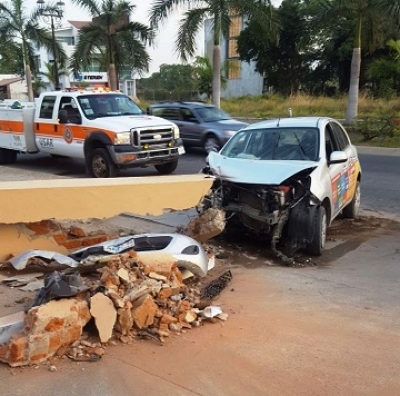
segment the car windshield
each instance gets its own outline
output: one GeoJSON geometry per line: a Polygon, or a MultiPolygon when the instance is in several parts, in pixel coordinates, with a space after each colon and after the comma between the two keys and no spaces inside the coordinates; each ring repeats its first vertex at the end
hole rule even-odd
{"type": "Polygon", "coordinates": [[[211,106],[207,106],[203,107],[195,108],[202,121],[206,122],[210,122],[224,120],[231,119],[231,117],[226,113],[219,108],[211,106]]]}
{"type": "Polygon", "coordinates": [[[142,113],[141,109],[135,104],[135,102],[125,95],[115,94],[100,94],[96,95],[84,95],[77,98],[82,111],[88,119],[93,119],[103,117],[108,117],[124,115],[141,115],[142,113]]]}
{"type": "Polygon", "coordinates": [[[319,150],[319,132],[317,128],[309,128],[300,127],[296,128],[274,128],[247,130],[240,131],[235,135],[231,139],[224,147],[221,151],[221,155],[231,158],[263,160],[307,160],[314,161],[318,160],[319,150]]]}

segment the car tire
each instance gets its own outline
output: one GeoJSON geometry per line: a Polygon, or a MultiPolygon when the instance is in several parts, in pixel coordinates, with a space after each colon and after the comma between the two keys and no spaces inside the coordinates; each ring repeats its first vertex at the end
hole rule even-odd
{"type": "Polygon", "coordinates": [[[209,135],[205,138],[204,142],[203,147],[207,154],[211,152],[212,151],[219,151],[221,147],[221,145],[217,137],[213,135],[209,135]]]}
{"type": "Polygon", "coordinates": [[[342,213],[343,217],[346,218],[353,219],[357,218],[360,206],[361,196],[361,192],[360,183],[358,180],[357,182],[353,198],[351,202],[345,207],[343,208],[342,213]]]}
{"type": "Polygon", "coordinates": [[[322,205],[317,207],[311,208],[310,215],[310,238],[306,249],[309,254],[313,256],[320,256],[322,253],[325,245],[327,228],[327,219],[326,210],[322,205]]]}
{"type": "Polygon", "coordinates": [[[15,163],[15,162],[17,158],[17,151],[3,148],[0,148],[0,165],[6,165],[10,164],[15,163]]]}
{"type": "Polygon", "coordinates": [[[176,169],[178,165],[178,160],[177,160],[163,164],[157,165],[155,165],[156,170],[162,175],[167,175],[173,173],[176,169]]]}
{"type": "Polygon", "coordinates": [[[98,148],[93,150],[89,156],[88,161],[88,170],[90,175],[95,178],[110,178],[115,177],[117,173],[117,169],[113,162],[109,153],[108,153],[107,149],[103,148],[98,148]]]}

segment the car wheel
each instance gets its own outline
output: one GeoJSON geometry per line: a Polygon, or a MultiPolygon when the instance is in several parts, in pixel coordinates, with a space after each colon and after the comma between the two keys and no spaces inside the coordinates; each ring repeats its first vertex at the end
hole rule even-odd
{"type": "Polygon", "coordinates": [[[106,148],[96,148],[90,155],[88,161],[89,174],[93,177],[98,178],[108,178],[115,177],[117,173],[117,170],[106,148]]]}
{"type": "Polygon", "coordinates": [[[219,151],[221,147],[219,140],[214,136],[212,135],[210,135],[205,138],[204,145],[203,144],[204,150],[208,153],[210,153],[212,151],[219,151]]]}
{"type": "Polygon", "coordinates": [[[178,165],[178,160],[176,160],[168,163],[157,165],[155,165],[156,170],[162,175],[165,175],[170,174],[175,171],[178,165]]]}
{"type": "Polygon", "coordinates": [[[8,149],[0,148],[0,165],[5,165],[15,163],[15,162],[17,158],[17,151],[8,149]]]}
{"type": "Polygon", "coordinates": [[[307,246],[307,252],[314,256],[320,256],[324,248],[326,240],[327,224],[327,217],[325,208],[322,206],[317,206],[319,207],[312,208],[311,212],[310,225],[310,233],[311,237],[307,246]]]}
{"type": "Polygon", "coordinates": [[[361,182],[357,181],[355,192],[352,201],[342,210],[343,217],[351,219],[355,219],[358,215],[361,199],[361,192],[360,183],[361,182]]]}

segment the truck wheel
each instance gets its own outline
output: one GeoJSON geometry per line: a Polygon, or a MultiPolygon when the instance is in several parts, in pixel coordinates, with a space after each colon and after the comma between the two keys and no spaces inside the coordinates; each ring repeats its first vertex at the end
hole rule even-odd
{"type": "Polygon", "coordinates": [[[221,145],[218,139],[213,135],[208,135],[205,140],[203,145],[204,149],[207,153],[210,153],[212,151],[219,151],[221,147],[221,145]]]}
{"type": "Polygon", "coordinates": [[[168,163],[157,165],[155,165],[156,170],[162,175],[165,175],[170,174],[175,171],[178,165],[178,160],[176,160],[168,163]]]}
{"type": "Polygon", "coordinates": [[[99,178],[108,178],[115,177],[117,173],[117,170],[106,148],[98,148],[93,150],[89,156],[88,161],[88,169],[89,173],[92,177],[99,178]]]}
{"type": "Polygon", "coordinates": [[[0,148],[0,165],[5,165],[13,163],[15,163],[15,162],[17,158],[17,151],[8,149],[0,148]]]}
{"type": "Polygon", "coordinates": [[[320,256],[324,248],[326,240],[327,224],[327,220],[326,211],[323,206],[318,206],[320,207],[315,207],[315,210],[311,210],[310,228],[311,236],[309,243],[307,245],[306,249],[309,254],[315,256],[320,256]]]}
{"type": "Polygon", "coordinates": [[[343,207],[342,213],[344,218],[354,219],[357,217],[360,205],[361,197],[361,192],[360,183],[361,182],[357,181],[356,187],[352,201],[344,208],[343,207]]]}

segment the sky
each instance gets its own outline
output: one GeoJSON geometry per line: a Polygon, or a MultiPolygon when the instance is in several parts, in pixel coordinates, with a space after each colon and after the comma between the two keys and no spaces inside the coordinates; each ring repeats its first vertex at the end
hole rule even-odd
{"type": "MultiPolygon", "coordinates": [[[[179,22],[181,15],[177,10],[161,25],[153,47],[148,47],[148,53],[152,60],[150,66],[149,75],[159,71],[159,66],[164,63],[169,64],[176,64],[181,63],[175,49],[175,43],[179,22]]],[[[81,8],[74,4],[69,0],[63,0],[65,4],[65,9],[64,18],[65,22],[68,20],[90,20],[90,14],[81,8]]],[[[136,6],[135,12],[131,16],[131,21],[139,22],[148,25],[148,15],[152,2],[140,0],[133,0],[130,2],[136,6]]],[[[201,36],[197,39],[198,45],[196,55],[203,56],[203,37],[201,36]]],[[[35,8],[36,4],[36,0],[23,0],[27,10],[31,10],[35,8]]]]}

